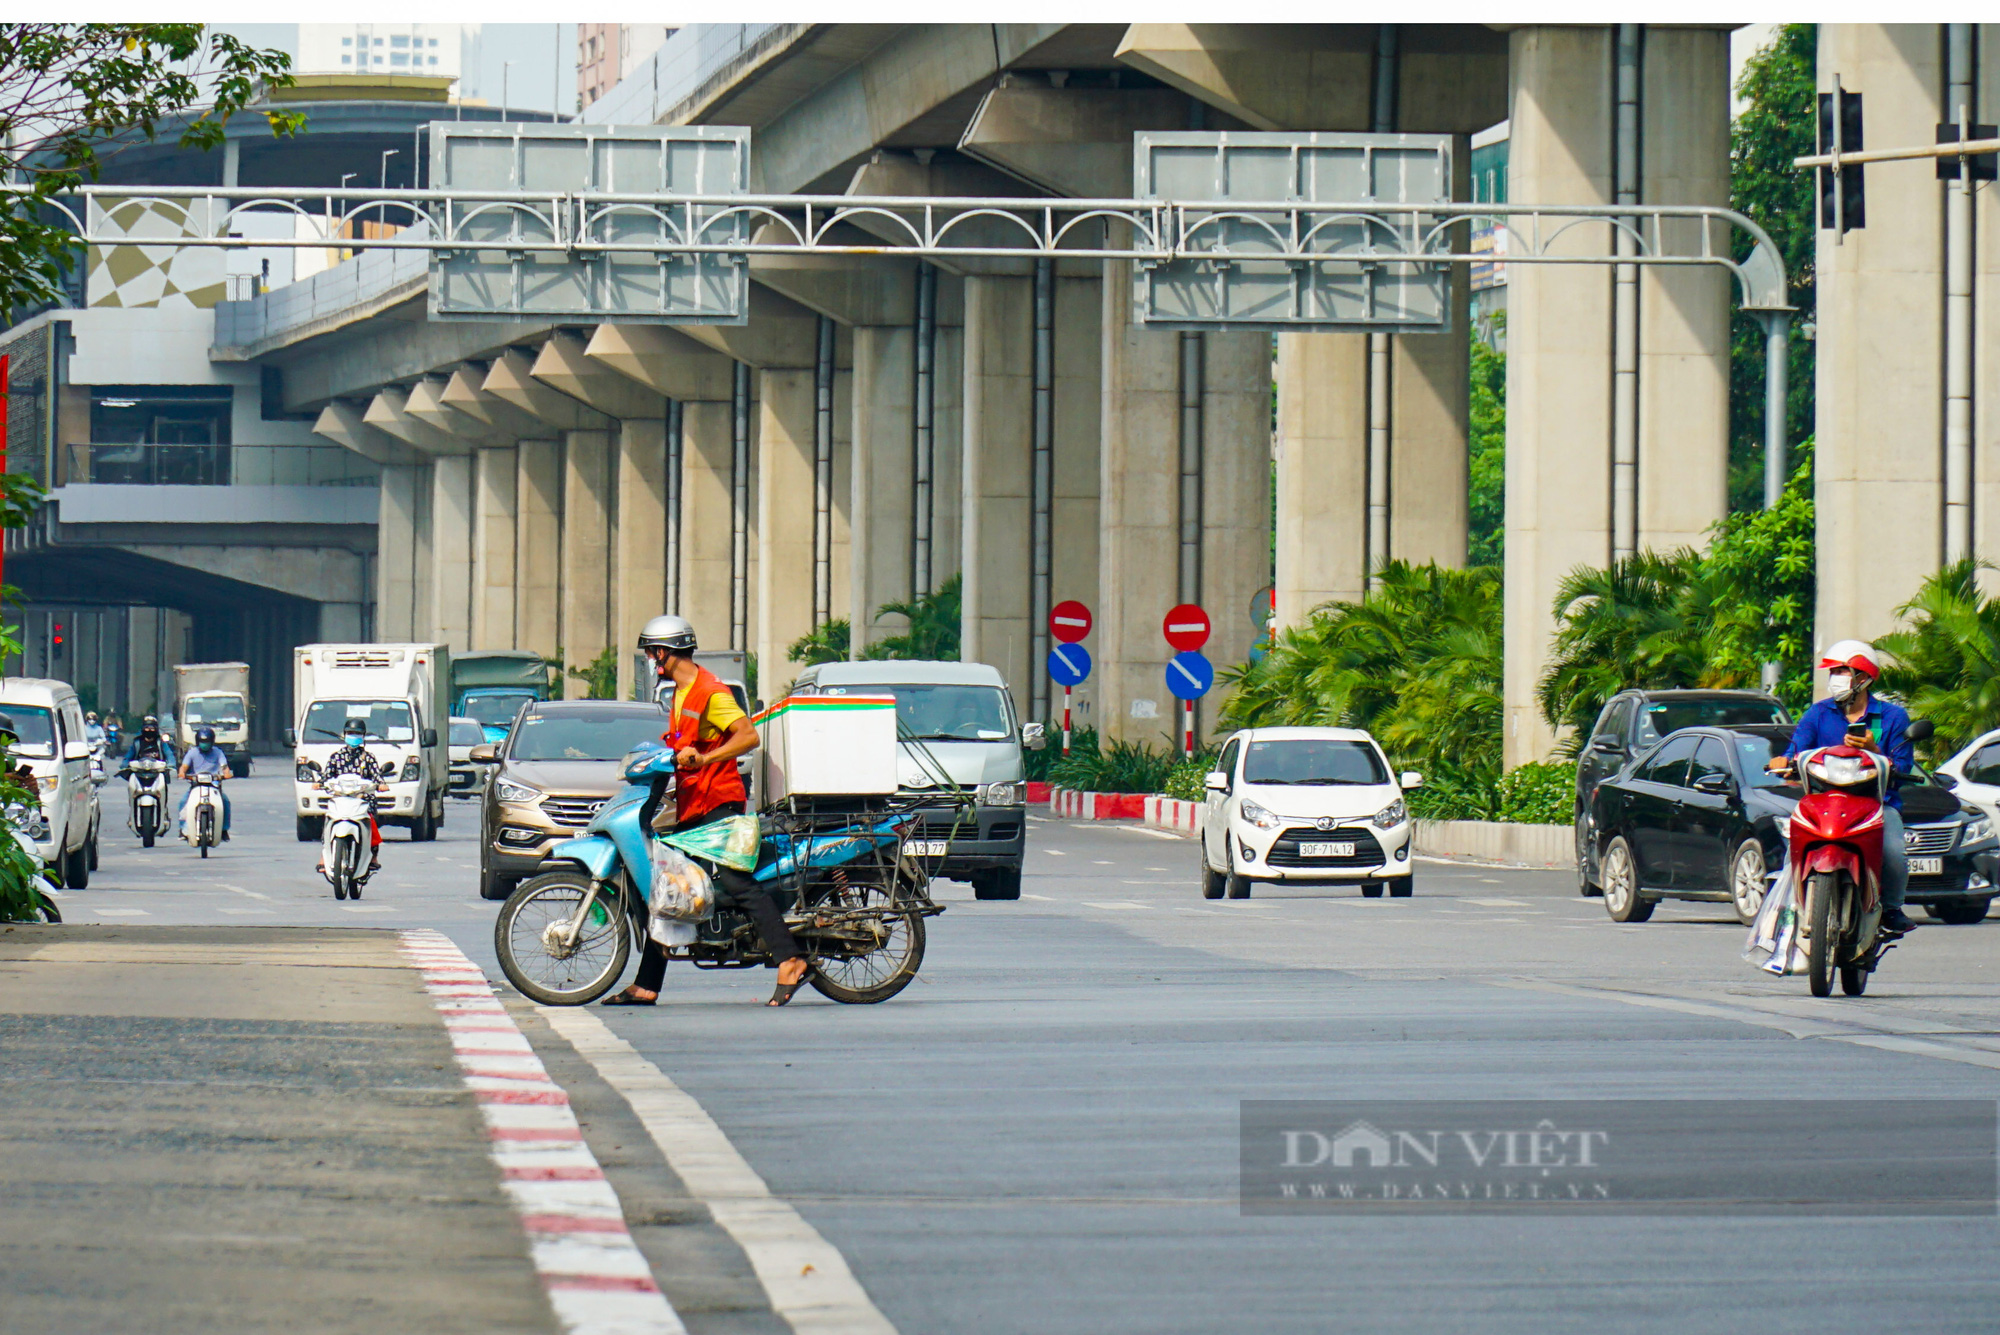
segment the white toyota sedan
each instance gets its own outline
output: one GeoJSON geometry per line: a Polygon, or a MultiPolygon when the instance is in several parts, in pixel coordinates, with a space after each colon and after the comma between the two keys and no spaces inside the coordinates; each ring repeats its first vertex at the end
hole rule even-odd
{"type": "Polygon", "coordinates": [[[1943,763],[1935,767],[1935,775],[1947,781],[1947,785],[1958,799],[1979,809],[1996,823],[2000,823],[2000,729],[1982,734],[1943,763]]]}
{"type": "Polygon", "coordinates": [[[1248,898],[1253,881],[1359,883],[1363,896],[1409,897],[1413,892],[1411,825],[1403,792],[1423,781],[1414,771],[1395,778],[1379,745],[1366,731],[1319,727],[1271,727],[1238,731],[1224,743],[1218,770],[1207,775],[1203,843],[1203,892],[1205,898],[1248,898]]]}

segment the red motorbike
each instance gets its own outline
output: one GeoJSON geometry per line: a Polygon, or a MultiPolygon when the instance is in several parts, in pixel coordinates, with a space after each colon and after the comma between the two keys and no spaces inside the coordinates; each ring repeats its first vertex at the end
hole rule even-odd
{"type": "MultiPolygon", "coordinates": [[[[1877,753],[1849,744],[1802,752],[1795,765],[1806,793],[1789,818],[1789,857],[1812,996],[1828,997],[1837,968],[1843,995],[1863,996],[1871,973],[1900,937],[1880,933],[1884,822],[1883,811],[1894,775],[1888,759],[1877,753]]],[[[1911,724],[1908,735],[1914,743],[1931,735],[1931,724],[1921,721],[1911,724]]]]}

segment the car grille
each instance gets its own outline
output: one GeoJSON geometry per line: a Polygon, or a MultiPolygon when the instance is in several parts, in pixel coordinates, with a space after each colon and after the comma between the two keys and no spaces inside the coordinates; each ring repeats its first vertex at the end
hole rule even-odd
{"type": "Polygon", "coordinates": [[[1913,826],[1905,829],[1906,853],[1913,856],[1934,856],[1949,852],[1957,837],[1961,825],[1955,822],[1941,825],[1913,826]]]}
{"type": "Polygon", "coordinates": [[[1020,827],[1018,822],[1007,821],[996,822],[991,826],[986,838],[991,841],[1000,842],[1012,841],[1018,836],[1020,827]]]}
{"type": "Polygon", "coordinates": [[[1385,856],[1373,832],[1362,828],[1344,827],[1329,831],[1307,828],[1293,828],[1285,830],[1274,843],[1266,860],[1269,865],[1276,867],[1356,868],[1384,864],[1385,856]],[[1300,842],[1349,842],[1355,843],[1355,853],[1348,857],[1304,857],[1299,850],[1300,842]]]}
{"type": "Polygon", "coordinates": [[[602,798],[545,797],[540,805],[542,811],[556,824],[571,828],[581,828],[586,826],[607,800],[602,798]]]}

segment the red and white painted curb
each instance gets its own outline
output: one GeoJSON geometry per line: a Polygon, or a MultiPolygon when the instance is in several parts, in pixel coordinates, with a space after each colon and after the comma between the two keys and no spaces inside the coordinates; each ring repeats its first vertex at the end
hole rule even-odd
{"type": "Polygon", "coordinates": [[[1205,812],[1205,803],[1148,794],[1144,799],[1143,822],[1150,827],[1190,834],[1198,834],[1202,831],[1205,812]]]}
{"type": "Polygon", "coordinates": [[[1142,819],[1145,795],[1132,793],[1107,793],[1053,788],[1050,793],[1051,811],[1056,816],[1090,820],[1142,819]]]}
{"type": "Polygon", "coordinates": [[[491,1153],[529,1239],[532,1260],[560,1324],[571,1335],[686,1335],[683,1323],[653,1279],[650,1266],[630,1236],[619,1200],[584,1140],[564,1090],[554,1082],[481,971],[443,934],[429,930],[402,931],[402,954],[418,969],[449,1033],[465,1084],[473,1091],[486,1124],[491,1153]]]}

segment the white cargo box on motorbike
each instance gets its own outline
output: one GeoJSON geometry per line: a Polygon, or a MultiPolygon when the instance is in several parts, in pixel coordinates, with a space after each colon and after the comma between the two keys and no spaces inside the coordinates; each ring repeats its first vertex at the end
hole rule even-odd
{"type": "Polygon", "coordinates": [[[792,696],[779,701],[752,720],[760,732],[763,773],[761,800],[766,804],[794,796],[836,796],[893,795],[898,789],[898,745],[896,703],[893,696],[792,696]]]}

